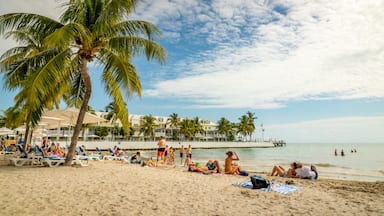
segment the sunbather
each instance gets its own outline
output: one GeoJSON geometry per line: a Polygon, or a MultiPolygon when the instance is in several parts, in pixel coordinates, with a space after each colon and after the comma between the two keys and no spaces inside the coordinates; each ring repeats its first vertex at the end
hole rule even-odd
{"type": "Polygon", "coordinates": [[[240,160],[236,152],[228,151],[227,153],[226,151],[227,157],[225,160],[225,173],[228,174],[240,174],[240,166],[237,164],[232,162],[235,160],[236,161],[240,160]]]}
{"type": "Polygon", "coordinates": [[[295,177],[296,175],[295,170],[297,169],[297,165],[296,162],[290,164],[290,167],[287,172],[283,167],[279,165],[275,165],[272,170],[271,176],[289,177],[295,177]]]}
{"type": "Polygon", "coordinates": [[[189,165],[189,169],[187,170],[194,172],[205,172],[216,173],[220,173],[220,170],[219,163],[216,159],[215,161],[209,160],[205,166],[198,164],[199,163],[193,164],[193,163],[189,165]]]}
{"type": "Polygon", "coordinates": [[[297,169],[295,170],[297,179],[298,178],[306,179],[310,179],[314,180],[317,179],[318,175],[316,170],[314,166],[312,166],[312,168],[305,166],[304,167],[301,163],[297,163],[297,169]]]}

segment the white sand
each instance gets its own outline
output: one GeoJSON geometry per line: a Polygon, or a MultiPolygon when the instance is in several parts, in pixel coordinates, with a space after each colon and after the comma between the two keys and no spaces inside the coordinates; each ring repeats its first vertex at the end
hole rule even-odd
{"type": "MultiPolygon", "coordinates": [[[[111,161],[105,162],[93,162],[87,167],[60,167],[56,168],[38,167],[24,167],[0,166],[0,215],[195,215],[342,215],[384,215],[384,182],[375,183],[332,180],[325,180],[321,179],[317,181],[301,180],[294,180],[296,185],[303,186],[302,190],[286,195],[258,190],[253,190],[232,186],[231,184],[238,181],[247,181],[250,177],[232,176],[225,175],[221,176],[187,172],[185,168],[148,168],[111,161]]],[[[287,179],[277,178],[276,182],[282,182],[287,179]]]]}

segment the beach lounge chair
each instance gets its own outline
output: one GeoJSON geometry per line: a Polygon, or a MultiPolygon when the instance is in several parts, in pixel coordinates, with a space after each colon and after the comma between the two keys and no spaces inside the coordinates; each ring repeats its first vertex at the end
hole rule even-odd
{"type": "Polygon", "coordinates": [[[102,155],[103,154],[102,150],[98,147],[95,148],[97,149],[95,149],[98,154],[102,155]]]}
{"type": "Polygon", "coordinates": [[[32,154],[28,154],[24,148],[23,146],[18,144],[17,146],[16,144],[17,151],[19,151],[21,155],[17,157],[13,157],[9,159],[11,164],[15,166],[31,165],[35,165],[38,164],[41,158],[41,156],[39,156],[32,154]]]}
{"type": "MultiPolygon", "coordinates": [[[[64,164],[66,158],[62,157],[54,156],[49,156],[45,155],[44,151],[39,147],[37,147],[39,152],[42,154],[42,164],[51,167],[57,167],[64,164]]],[[[73,165],[88,166],[88,163],[89,159],[85,157],[81,157],[77,156],[75,158],[74,156],[72,163],[73,165]]]]}

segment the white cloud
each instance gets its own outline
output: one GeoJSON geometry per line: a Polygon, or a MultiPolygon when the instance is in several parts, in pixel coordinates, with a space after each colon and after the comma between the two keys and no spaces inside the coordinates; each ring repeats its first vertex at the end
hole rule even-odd
{"type": "MultiPolygon", "coordinates": [[[[68,1],[62,0],[33,0],[35,1],[27,0],[14,0],[10,1],[2,0],[0,2],[0,15],[9,13],[13,13],[20,12],[41,14],[49,17],[54,19],[58,19],[63,10],[60,6],[63,3],[68,1]]],[[[7,50],[18,45],[12,40],[5,40],[0,37],[0,54],[7,50]]]]}
{"type": "Polygon", "coordinates": [[[364,143],[368,142],[375,143],[381,143],[384,139],[384,133],[381,132],[384,127],[384,116],[373,116],[371,117],[349,117],[326,119],[317,120],[293,123],[289,124],[284,124],[265,126],[265,138],[269,137],[283,139],[289,142],[307,142],[330,143],[364,143]]]}
{"type": "MultiPolygon", "coordinates": [[[[216,45],[215,49],[195,54],[196,58],[181,62],[185,67],[179,69],[181,75],[175,79],[158,82],[145,93],[158,97],[176,97],[195,102],[198,107],[228,107],[273,108],[284,106],[285,102],[293,100],[352,99],[371,98],[384,98],[384,43],[382,39],[384,35],[384,2],[376,1],[322,1],[312,2],[287,2],[269,1],[263,5],[258,1],[215,1],[209,8],[199,6],[199,16],[187,20],[195,31],[193,35],[208,34],[205,42],[216,45]],[[272,10],[278,5],[286,8],[286,16],[272,10]],[[201,30],[193,26],[201,26],[200,20],[205,20],[201,30]],[[254,19],[259,22],[249,22],[254,19]]],[[[183,23],[174,25],[184,31],[186,27],[183,18],[179,16],[180,20],[166,19],[158,22],[163,23],[170,22],[183,23]]],[[[188,2],[183,2],[187,8],[188,2]]],[[[177,13],[184,15],[183,11],[177,13]]],[[[154,17],[156,12],[151,13],[154,17]]]]}

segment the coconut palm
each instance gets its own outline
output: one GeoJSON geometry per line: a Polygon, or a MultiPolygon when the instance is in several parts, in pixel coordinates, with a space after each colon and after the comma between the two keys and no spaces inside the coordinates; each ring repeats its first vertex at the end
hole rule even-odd
{"type": "Polygon", "coordinates": [[[222,117],[222,119],[221,117],[217,123],[218,124],[217,129],[218,134],[222,135],[226,135],[225,136],[226,141],[231,134],[233,128],[232,123],[228,120],[226,118],[222,117]]]}
{"type": "Polygon", "coordinates": [[[151,140],[154,140],[155,138],[155,127],[157,126],[156,119],[156,118],[151,115],[146,115],[141,119],[140,126],[140,134],[144,134],[144,137],[147,138],[151,138],[151,140]]]}
{"type": "Polygon", "coordinates": [[[195,136],[199,134],[201,135],[205,133],[204,127],[202,126],[201,121],[199,118],[200,117],[196,117],[193,119],[194,127],[194,137],[197,137],[195,136]]]}
{"type": "Polygon", "coordinates": [[[172,136],[173,139],[174,137],[174,131],[175,129],[179,129],[180,119],[178,115],[179,114],[173,113],[169,115],[169,120],[168,118],[167,122],[171,128],[172,136]]]}
{"type": "Polygon", "coordinates": [[[66,8],[59,21],[35,14],[19,13],[7,14],[0,16],[0,34],[5,32],[22,30],[28,32],[34,31],[39,35],[44,35],[44,46],[46,51],[53,50],[47,57],[28,80],[32,80],[29,86],[30,95],[40,95],[46,102],[50,98],[55,98],[61,93],[68,92],[74,89],[83,91],[81,94],[82,98],[80,110],[66,159],[66,165],[70,165],[74,154],[77,141],[92,92],[92,85],[88,68],[88,62],[95,61],[102,69],[102,80],[106,91],[113,100],[117,115],[126,130],[129,131],[128,112],[124,102],[123,92],[129,97],[136,94],[141,96],[141,84],[135,67],[131,63],[134,56],[139,55],[145,55],[149,61],[153,59],[161,63],[165,61],[165,50],[153,40],[161,34],[159,30],[149,22],[137,20],[127,20],[137,2],[136,0],[71,0],[63,6],[66,8]],[[46,32],[51,33],[45,37],[46,32]],[[76,82],[77,78],[82,82],[76,82]]]}
{"type": "Polygon", "coordinates": [[[240,121],[237,125],[237,133],[241,135],[243,140],[244,140],[244,139],[248,134],[248,119],[246,115],[242,115],[239,119],[240,121]]]}
{"type": "Polygon", "coordinates": [[[180,123],[180,133],[183,134],[185,139],[187,140],[191,140],[195,133],[195,125],[194,120],[188,119],[183,119],[180,123]]]}
{"type": "Polygon", "coordinates": [[[252,140],[252,135],[256,128],[255,127],[255,119],[257,119],[257,118],[253,112],[252,114],[249,110],[245,115],[242,115],[239,119],[240,121],[238,125],[237,126],[237,132],[243,136],[243,140],[248,134],[249,136],[249,140],[252,140]]]}
{"type": "Polygon", "coordinates": [[[255,125],[255,121],[257,118],[254,113],[253,113],[249,111],[248,110],[246,114],[248,121],[248,135],[250,136],[250,140],[252,140],[252,135],[256,129],[255,125]]]}
{"type": "Polygon", "coordinates": [[[51,33],[50,31],[46,31],[40,34],[33,29],[31,31],[27,31],[21,28],[22,29],[7,32],[5,35],[6,38],[11,38],[17,41],[21,45],[10,49],[0,56],[0,69],[5,75],[5,88],[11,90],[19,90],[18,94],[15,97],[15,106],[21,109],[24,114],[24,121],[26,128],[24,140],[28,143],[28,136],[31,128],[35,127],[41,116],[44,107],[52,108],[52,104],[58,106],[60,94],[55,97],[44,97],[39,91],[36,95],[32,95],[28,88],[33,81],[33,74],[42,67],[40,63],[47,62],[52,55],[56,52],[54,49],[45,50],[43,43],[44,37],[51,33]]]}

